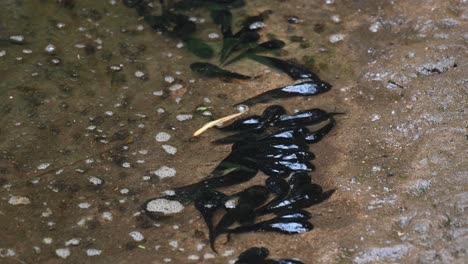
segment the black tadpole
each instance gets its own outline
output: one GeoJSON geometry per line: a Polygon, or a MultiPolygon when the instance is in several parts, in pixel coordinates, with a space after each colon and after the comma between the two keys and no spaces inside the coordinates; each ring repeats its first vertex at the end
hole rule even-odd
{"type": "Polygon", "coordinates": [[[332,86],[326,82],[314,80],[309,80],[311,81],[307,81],[283,87],[282,87],[267,91],[237,104],[235,105],[242,105],[240,104],[251,106],[258,103],[266,103],[275,99],[288,98],[299,96],[313,96],[321,94],[326,92],[330,90],[332,86]]]}
{"type": "Polygon", "coordinates": [[[236,79],[247,80],[255,78],[255,77],[248,76],[233,72],[226,70],[223,69],[215,65],[209,63],[199,62],[195,62],[197,63],[192,63],[190,66],[191,70],[197,73],[207,77],[216,77],[225,78],[236,79]]]}

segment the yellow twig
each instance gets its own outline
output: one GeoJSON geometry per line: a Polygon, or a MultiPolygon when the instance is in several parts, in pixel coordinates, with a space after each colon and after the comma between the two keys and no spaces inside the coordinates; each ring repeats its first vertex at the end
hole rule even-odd
{"type": "Polygon", "coordinates": [[[247,112],[248,111],[244,111],[239,113],[233,114],[222,118],[216,119],[218,120],[211,121],[207,123],[202,127],[196,131],[193,135],[193,137],[197,137],[198,136],[210,128],[219,124],[233,119],[247,112]]]}

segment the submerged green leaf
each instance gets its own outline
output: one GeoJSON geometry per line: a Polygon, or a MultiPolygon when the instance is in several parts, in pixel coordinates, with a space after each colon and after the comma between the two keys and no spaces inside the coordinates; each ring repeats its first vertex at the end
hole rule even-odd
{"type": "Polygon", "coordinates": [[[189,51],[195,55],[201,58],[208,59],[214,56],[214,51],[212,47],[205,42],[199,39],[191,38],[186,41],[186,46],[189,51]]]}

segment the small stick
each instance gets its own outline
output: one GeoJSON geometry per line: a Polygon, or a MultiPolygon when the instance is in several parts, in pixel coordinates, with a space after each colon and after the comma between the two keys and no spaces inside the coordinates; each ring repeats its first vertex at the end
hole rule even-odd
{"type": "Polygon", "coordinates": [[[211,121],[207,123],[202,127],[196,131],[193,135],[193,137],[197,137],[198,136],[210,128],[217,125],[217,124],[226,122],[239,116],[242,115],[247,112],[247,110],[239,113],[233,114],[222,118],[216,119],[218,120],[211,121]]]}

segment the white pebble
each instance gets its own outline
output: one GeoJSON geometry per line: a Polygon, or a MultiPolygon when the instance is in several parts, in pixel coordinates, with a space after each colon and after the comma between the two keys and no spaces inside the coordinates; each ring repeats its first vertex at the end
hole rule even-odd
{"type": "Polygon", "coordinates": [[[175,77],[169,76],[165,76],[164,80],[169,83],[173,83],[175,79],[173,78],[175,77]]]}
{"type": "Polygon", "coordinates": [[[177,115],[176,118],[178,121],[182,121],[191,120],[193,116],[190,114],[179,114],[181,115],[177,115]]]}
{"type": "Polygon", "coordinates": [[[220,37],[219,34],[215,33],[210,33],[208,36],[208,38],[213,39],[218,39],[220,37]]]}
{"type": "Polygon", "coordinates": [[[215,255],[211,253],[205,253],[203,257],[205,259],[214,259],[215,257],[215,255]]]}
{"type": "Polygon", "coordinates": [[[230,199],[225,202],[225,206],[226,208],[230,208],[231,209],[236,207],[237,206],[237,202],[239,202],[235,199],[230,199]]]}
{"type": "Polygon", "coordinates": [[[167,153],[171,155],[175,155],[177,151],[177,148],[174,147],[170,145],[162,145],[162,147],[165,151],[167,153]]]}
{"type": "Polygon", "coordinates": [[[167,190],[161,193],[165,194],[163,195],[174,196],[175,195],[175,191],[173,190],[167,190]]]}
{"type": "Polygon", "coordinates": [[[129,237],[130,235],[135,241],[139,242],[144,240],[144,236],[141,232],[137,231],[133,231],[129,233],[129,237]]]}
{"type": "Polygon", "coordinates": [[[20,43],[24,42],[24,38],[25,40],[24,36],[20,35],[12,35],[14,36],[10,36],[10,40],[20,43]]]}
{"type": "Polygon", "coordinates": [[[14,257],[16,254],[14,250],[10,248],[0,248],[0,258],[9,257],[14,257]]]}
{"type": "Polygon", "coordinates": [[[53,239],[49,237],[47,237],[43,239],[43,243],[46,244],[51,244],[53,241],[53,239]]]}
{"type": "Polygon", "coordinates": [[[102,184],[103,180],[102,182],[102,179],[99,178],[94,176],[89,176],[91,177],[88,177],[89,182],[92,183],[92,184],[97,186],[102,184]]]}
{"type": "Polygon", "coordinates": [[[145,75],[145,73],[141,71],[136,71],[134,74],[135,77],[140,78],[144,77],[145,75]]]}
{"type": "Polygon", "coordinates": [[[131,166],[132,165],[128,162],[124,162],[123,164],[122,162],[122,167],[126,168],[130,168],[131,166]]]}
{"type": "Polygon", "coordinates": [[[166,262],[170,262],[173,260],[170,258],[164,258],[163,261],[166,262]]]}
{"type": "Polygon", "coordinates": [[[97,256],[101,254],[102,252],[102,250],[94,249],[87,249],[86,252],[87,256],[97,256]]]}
{"type": "Polygon", "coordinates": [[[376,114],[373,114],[371,117],[371,121],[376,121],[380,119],[380,115],[376,114]]]}
{"type": "Polygon", "coordinates": [[[71,253],[70,252],[69,248],[60,248],[55,250],[56,254],[56,255],[64,259],[65,259],[70,256],[71,253]]]}
{"type": "Polygon", "coordinates": [[[105,115],[109,116],[113,116],[114,113],[111,111],[107,111],[106,110],[105,115]]]}
{"type": "Polygon", "coordinates": [[[178,242],[179,241],[173,240],[169,242],[169,245],[173,247],[174,248],[178,248],[179,244],[178,246],[178,242]]]}
{"type": "Polygon", "coordinates": [[[223,256],[225,257],[230,256],[234,254],[234,250],[232,249],[228,249],[227,251],[226,249],[222,255],[223,256]]]}
{"type": "Polygon", "coordinates": [[[165,132],[160,132],[155,136],[155,140],[158,142],[164,142],[168,141],[171,137],[171,135],[165,132]]]}
{"type": "Polygon", "coordinates": [[[125,188],[124,188],[120,190],[120,193],[124,195],[129,193],[129,189],[125,188]]]}
{"type": "Polygon", "coordinates": [[[0,50],[0,57],[2,57],[6,55],[6,51],[4,50],[0,50]]]}
{"type": "Polygon", "coordinates": [[[341,41],[344,40],[344,39],[346,35],[342,34],[333,34],[335,35],[331,35],[329,38],[329,41],[332,43],[336,43],[341,41]]]}
{"type": "Polygon", "coordinates": [[[197,251],[200,251],[207,245],[203,243],[199,243],[199,245],[198,243],[196,247],[197,251]]]}
{"type": "Polygon", "coordinates": [[[189,260],[199,260],[199,256],[195,255],[190,255],[186,258],[189,260]]]}
{"type": "Polygon", "coordinates": [[[30,199],[26,197],[20,196],[11,196],[8,202],[9,204],[14,205],[26,205],[31,203],[30,199]]]}
{"type": "Polygon", "coordinates": [[[76,238],[73,238],[65,242],[65,246],[68,246],[73,245],[71,246],[76,246],[80,244],[80,239],[76,238]]]}
{"type": "Polygon", "coordinates": [[[380,22],[376,22],[372,24],[371,24],[369,28],[370,31],[374,33],[378,32],[381,26],[380,22]]]}
{"type": "Polygon", "coordinates": [[[184,208],[184,207],[180,202],[176,201],[172,201],[167,199],[161,198],[157,199],[155,199],[150,201],[146,206],[146,210],[150,212],[154,212],[166,214],[172,214],[181,212],[184,208]]]}
{"type": "Polygon", "coordinates": [[[153,174],[157,176],[161,179],[169,177],[174,177],[176,174],[176,170],[173,168],[165,166],[163,166],[157,170],[152,172],[153,174]]]}
{"type": "Polygon", "coordinates": [[[87,202],[82,203],[78,204],[78,207],[82,209],[86,209],[92,206],[91,205],[91,204],[87,202]]]}
{"type": "Polygon", "coordinates": [[[182,87],[183,89],[183,85],[178,83],[171,85],[168,89],[171,91],[176,91],[181,89],[182,87]]]}
{"type": "Polygon", "coordinates": [[[42,163],[38,165],[37,168],[37,169],[42,170],[44,170],[48,168],[51,164],[49,163],[42,163]]]}
{"type": "Polygon", "coordinates": [[[161,90],[157,91],[155,91],[154,90],[153,95],[157,96],[161,96],[165,93],[161,90]]]}
{"type": "Polygon", "coordinates": [[[113,216],[111,212],[103,212],[102,214],[102,218],[107,221],[111,221],[113,220],[113,216]]]}
{"type": "Polygon", "coordinates": [[[51,54],[55,52],[56,50],[56,46],[52,44],[48,44],[45,48],[45,50],[46,52],[51,54]]]}
{"type": "Polygon", "coordinates": [[[332,14],[331,19],[334,23],[340,23],[341,21],[341,19],[339,15],[333,15],[332,14]]]}

